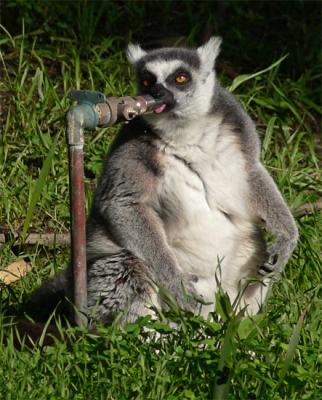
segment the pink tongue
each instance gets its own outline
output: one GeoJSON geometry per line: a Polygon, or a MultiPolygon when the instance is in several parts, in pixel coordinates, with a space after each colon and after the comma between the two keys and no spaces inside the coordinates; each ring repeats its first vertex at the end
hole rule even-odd
{"type": "Polygon", "coordinates": [[[155,109],[154,110],[155,113],[162,113],[164,110],[166,106],[167,105],[163,104],[162,105],[158,107],[155,109]]]}

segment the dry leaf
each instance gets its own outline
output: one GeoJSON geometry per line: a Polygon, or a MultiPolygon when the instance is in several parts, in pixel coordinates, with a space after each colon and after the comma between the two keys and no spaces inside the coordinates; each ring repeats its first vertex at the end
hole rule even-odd
{"type": "Polygon", "coordinates": [[[22,259],[20,259],[10,264],[6,267],[4,269],[0,270],[0,280],[1,280],[6,284],[10,284],[15,282],[20,279],[24,276],[29,272],[31,271],[31,265],[27,263],[22,259]]]}

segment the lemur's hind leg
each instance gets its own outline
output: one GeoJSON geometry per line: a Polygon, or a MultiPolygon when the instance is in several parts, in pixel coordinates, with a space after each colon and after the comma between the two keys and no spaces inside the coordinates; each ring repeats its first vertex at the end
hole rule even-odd
{"type": "Polygon", "coordinates": [[[122,249],[121,251],[111,255],[104,256],[90,262],[88,266],[88,305],[91,318],[102,323],[111,323],[119,313],[125,313],[122,322],[134,322],[138,317],[153,313],[149,306],[159,307],[157,292],[152,282],[151,271],[143,261],[136,257],[130,252],[122,249]]]}

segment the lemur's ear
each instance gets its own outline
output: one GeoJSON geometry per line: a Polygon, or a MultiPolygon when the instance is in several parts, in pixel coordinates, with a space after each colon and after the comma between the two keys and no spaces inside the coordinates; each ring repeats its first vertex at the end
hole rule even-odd
{"type": "Polygon", "coordinates": [[[137,44],[129,43],[126,53],[127,58],[130,63],[133,64],[137,63],[141,58],[147,54],[147,52],[143,50],[139,44],[137,44]]]}
{"type": "Polygon", "coordinates": [[[204,68],[208,70],[212,70],[214,67],[215,61],[220,51],[220,46],[222,41],[221,37],[211,37],[206,43],[198,48],[197,51],[199,55],[201,60],[201,64],[204,68]]]}

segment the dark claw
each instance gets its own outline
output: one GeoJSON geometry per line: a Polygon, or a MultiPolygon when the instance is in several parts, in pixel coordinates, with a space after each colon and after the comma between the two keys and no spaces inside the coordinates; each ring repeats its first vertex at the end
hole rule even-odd
{"type": "Polygon", "coordinates": [[[275,268],[275,265],[273,265],[269,262],[267,263],[265,263],[259,268],[258,273],[263,276],[264,276],[270,273],[274,272],[275,268]]]}
{"type": "Polygon", "coordinates": [[[272,265],[275,265],[277,262],[278,258],[278,254],[273,254],[269,256],[268,263],[272,265]]]}

